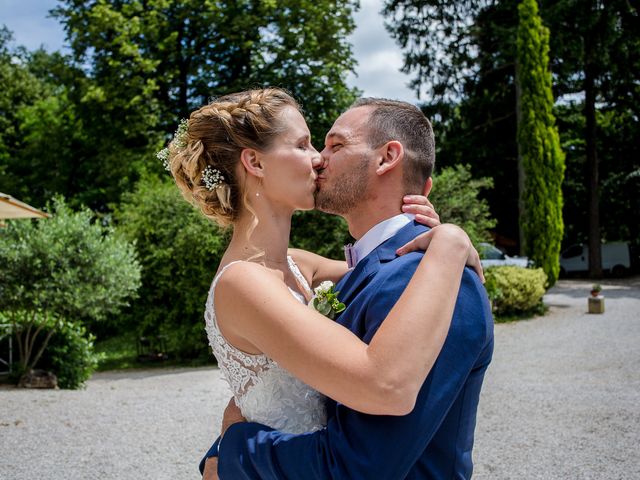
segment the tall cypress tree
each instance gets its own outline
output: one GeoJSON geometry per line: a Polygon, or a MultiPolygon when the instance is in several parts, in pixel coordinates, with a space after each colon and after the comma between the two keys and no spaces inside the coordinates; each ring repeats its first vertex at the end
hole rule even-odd
{"type": "Polygon", "coordinates": [[[549,68],[549,30],[542,25],[536,0],[523,0],[518,7],[519,21],[517,39],[517,62],[516,66],[518,122],[518,148],[522,171],[520,198],[522,210],[520,218],[524,252],[545,270],[550,286],[557,280],[559,272],[559,255],[564,227],[562,216],[563,201],[561,188],[564,176],[564,155],[560,147],[559,137],[553,113],[552,77],[549,68]]]}

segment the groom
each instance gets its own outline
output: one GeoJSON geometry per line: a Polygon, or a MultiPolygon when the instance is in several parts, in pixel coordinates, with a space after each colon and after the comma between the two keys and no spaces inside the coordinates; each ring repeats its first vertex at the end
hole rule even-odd
{"type": "MultiPolygon", "coordinates": [[[[465,268],[452,323],[442,351],[421,389],[414,410],[406,416],[376,416],[359,413],[328,399],[328,423],[326,429],[301,435],[286,434],[256,423],[234,423],[227,429],[221,442],[218,470],[221,479],[466,479],[471,477],[473,437],[481,385],[493,352],[493,322],[485,291],[475,272],[465,268]]],[[[337,119],[326,137],[322,167],[319,173],[316,206],[319,210],[340,215],[347,220],[350,232],[358,241],[348,252],[348,261],[355,267],[337,284],[340,300],[348,306],[337,320],[366,342],[370,340],[407,285],[421,258],[421,252],[397,257],[395,250],[426,229],[401,212],[403,193],[429,193],[434,159],[434,141],[431,125],[418,108],[407,103],[380,99],[361,99],[337,119]]],[[[431,297],[425,290],[425,309],[440,299],[431,297]]],[[[216,455],[218,447],[215,443],[207,456],[216,455]]]]}

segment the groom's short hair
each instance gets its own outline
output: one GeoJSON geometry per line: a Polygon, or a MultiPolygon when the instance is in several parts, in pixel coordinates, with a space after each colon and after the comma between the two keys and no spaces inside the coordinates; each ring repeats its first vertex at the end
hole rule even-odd
{"type": "Polygon", "coordinates": [[[427,179],[432,175],[435,159],[435,143],[433,130],[431,124],[420,109],[414,105],[401,101],[379,98],[360,98],[349,108],[366,107],[372,107],[368,123],[367,141],[371,148],[378,148],[393,139],[403,144],[405,154],[403,170],[403,182],[408,193],[421,193],[427,179]]]}

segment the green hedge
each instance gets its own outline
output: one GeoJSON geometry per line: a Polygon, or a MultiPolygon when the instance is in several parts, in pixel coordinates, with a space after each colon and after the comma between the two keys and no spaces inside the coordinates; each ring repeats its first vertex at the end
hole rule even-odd
{"type": "Polygon", "coordinates": [[[546,290],[547,276],[542,268],[530,269],[513,266],[490,267],[485,272],[486,281],[485,286],[492,302],[494,313],[498,315],[509,315],[526,313],[538,308],[542,305],[542,298],[546,290]]]}

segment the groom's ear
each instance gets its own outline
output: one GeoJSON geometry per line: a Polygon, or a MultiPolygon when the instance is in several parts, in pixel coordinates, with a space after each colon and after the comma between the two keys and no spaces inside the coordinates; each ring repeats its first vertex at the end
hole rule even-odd
{"type": "Polygon", "coordinates": [[[263,167],[258,153],[255,149],[246,148],[241,151],[240,160],[245,169],[248,174],[257,177],[262,178],[264,175],[263,167]]]}
{"type": "Polygon", "coordinates": [[[383,175],[400,165],[404,156],[404,146],[398,141],[392,140],[383,145],[380,149],[380,156],[376,170],[376,175],[383,175]]]}
{"type": "Polygon", "coordinates": [[[402,160],[404,157],[404,148],[401,143],[396,140],[392,140],[384,144],[380,149],[380,157],[378,160],[378,165],[376,169],[376,174],[383,175],[388,172],[399,166],[401,167],[402,160]]]}
{"type": "Polygon", "coordinates": [[[423,196],[428,197],[429,194],[432,188],[432,184],[433,182],[432,177],[428,177],[426,181],[422,192],[423,196]]]}

